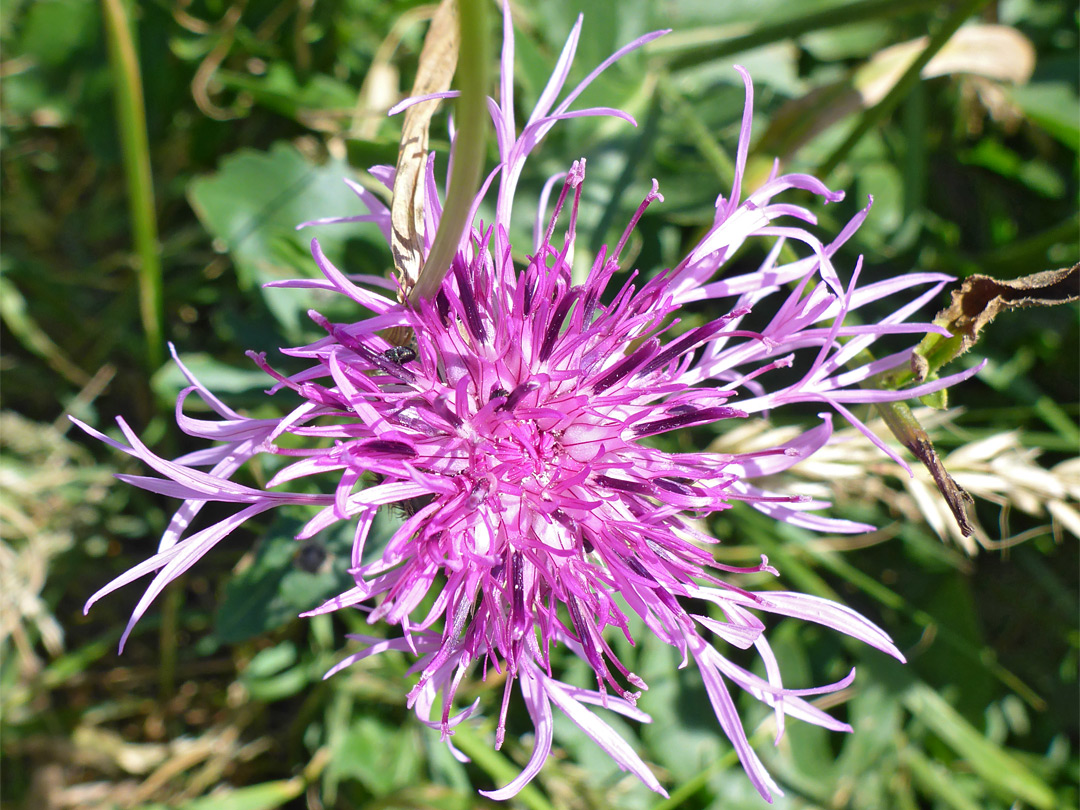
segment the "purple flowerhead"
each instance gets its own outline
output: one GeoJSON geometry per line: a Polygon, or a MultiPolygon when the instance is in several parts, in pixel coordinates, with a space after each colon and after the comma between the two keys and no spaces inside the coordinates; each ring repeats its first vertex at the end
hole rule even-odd
{"type": "MultiPolygon", "coordinates": [[[[763,490],[754,479],[784,471],[829,442],[835,412],[890,452],[848,408],[853,404],[900,400],[937,390],[973,374],[973,370],[899,393],[862,387],[880,373],[909,362],[910,349],[863,363],[861,354],[881,336],[942,331],[930,324],[907,322],[950,279],[924,272],[858,287],[859,264],[842,274],[831,259],[868,214],[863,209],[828,243],[813,234],[814,215],[804,207],[774,199],[787,189],[802,189],[831,202],[843,198],[810,175],[776,173],[744,199],[741,186],[750,138],[752,85],[741,67],[746,93],[733,190],[717,200],[714,224],[678,265],[653,274],[626,271],[619,259],[637,219],[663,199],[655,181],[616,246],[601,250],[591,267],[572,270],[578,207],[587,170],[583,159],[547,184],[525,263],[514,262],[509,237],[515,190],[526,158],[558,120],[584,116],[631,117],[610,108],[574,109],[576,98],[610,63],[663,33],[648,34],[616,52],[568,94],[562,95],[581,29],[580,17],[535,108],[519,131],[513,104],[513,30],[505,13],[500,99],[489,101],[501,158],[475,199],[468,229],[438,294],[413,306],[393,297],[394,282],[346,274],[331,264],[313,239],[312,253],[325,278],[274,283],[280,287],[313,287],[342,294],[356,303],[355,321],[336,324],[311,311],[326,336],[309,345],[281,350],[308,368],[286,377],[259,354],[251,357],[298,404],[281,419],[250,419],[230,409],[181,366],[192,385],[177,398],[179,428],[214,445],[171,461],[157,456],[119,419],[126,444],[84,426],[85,431],[145,462],[157,475],[120,477],[144,489],[182,499],[156,554],[101,589],[87,604],[147,574],[156,574],[134,611],[123,640],[161,590],[252,516],[285,505],[309,506],[312,516],[297,538],[310,538],[344,520],[353,526],[352,588],[307,614],[353,609],[366,610],[368,623],[395,626],[390,636],[355,636],[363,646],[331,671],[389,649],[413,655],[418,678],[407,699],[422,721],[440,731],[453,752],[453,729],[477,708],[455,706],[455,690],[467,673],[501,672],[505,685],[495,744],[502,745],[508,704],[518,690],[536,729],[533,755],[519,777],[486,797],[509,798],[538,774],[552,747],[554,708],[562,711],[618,763],[660,794],[665,790],[632,747],[590,709],[597,705],[644,722],[650,719],[634,705],[645,683],[618,660],[610,638],[642,626],[699,668],[716,717],[756,788],[767,801],[781,792],[748,742],[729,687],[737,686],[774,709],[779,734],[786,715],[836,730],[851,730],[805,699],[845,688],[855,675],[815,689],[786,687],[764,632],[763,614],[791,616],[832,628],[904,660],[883,630],[843,605],[805,594],[739,588],[740,574],[775,571],[766,561],[745,570],[717,563],[698,521],[741,501],[779,521],[828,532],[862,532],[871,527],[816,514],[825,504],[763,490]],[[742,454],[661,451],[654,437],[802,402],[821,406],[820,422],[788,444],[742,454]],[[559,646],[578,656],[595,671],[596,690],[573,687],[553,676],[550,651],[559,646]],[[729,258],[751,237],[772,237],[773,247],[756,271],[719,276],[729,258]],[[281,456],[289,461],[262,489],[233,482],[234,473],[260,453],[281,456]],[[396,504],[409,513],[385,547],[368,547],[368,534],[378,510],[396,504]],[[846,325],[847,313],[883,299],[893,302],[893,314],[871,325],[846,325]],[[209,501],[236,505],[231,515],[198,532],[187,529],[209,501]],[[756,650],[765,668],[763,678],[724,657],[726,645],[756,650]],[[682,306],[705,301],[713,317],[694,329],[679,326],[682,306]],[[206,421],[185,415],[183,402],[196,393],[220,418],[206,421]],[[414,342],[396,347],[383,337],[389,328],[408,329],[414,342]],[[302,477],[325,483],[320,494],[288,491],[302,477]],[[801,243],[804,259],[780,262],[783,243],[801,243]],[[483,223],[477,213],[484,198],[494,204],[494,220],[483,223]],[[762,329],[742,325],[753,310],[762,329]]],[[[367,214],[317,222],[371,221],[390,239],[390,213],[370,191],[350,182],[367,214]]],[[[427,163],[423,236],[429,249],[442,211],[432,162],[427,163]]],[[[394,170],[383,165],[370,171],[390,189],[394,170]]]]}

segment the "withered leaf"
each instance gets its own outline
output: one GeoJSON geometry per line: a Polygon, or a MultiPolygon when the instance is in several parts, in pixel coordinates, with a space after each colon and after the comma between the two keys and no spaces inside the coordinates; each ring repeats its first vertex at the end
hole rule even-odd
{"type": "Polygon", "coordinates": [[[966,278],[960,289],[953,292],[950,306],[938,315],[934,323],[947,329],[954,336],[950,339],[925,340],[912,357],[912,371],[919,382],[945,363],[965,353],[978,341],[981,331],[1002,311],[1028,307],[1057,305],[1077,301],[1080,297],[1080,263],[1071,267],[1045,271],[1014,279],[1002,280],[983,275],[974,275],[966,278]]]}
{"type": "MultiPolygon", "coordinates": [[[[1040,272],[1016,279],[1002,280],[983,275],[974,275],[966,279],[959,290],[953,291],[950,306],[937,315],[935,324],[945,327],[953,336],[928,335],[912,355],[911,371],[917,381],[921,381],[947,363],[969,350],[978,340],[983,329],[1002,311],[1026,307],[1049,306],[1077,301],[1080,297],[1080,263],[1072,267],[1040,272]]],[[[966,504],[972,499],[955,482],[945,469],[926,433],[903,402],[880,404],[878,408],[892,432],[929,470],[965,536],[973,532],[966,513],[966,504]]]]}
{"type": "MultiPolygon", "coordinates": [[[[391,248],[398,279],[406,295],[416,283],[423,262],[421,233],[424,209],[423,203],[424,189],[422,179],[427,156],[430,122],[438,105],[436,101],[414,105],[405,111],[391,204],[392,239],[391,248]]],[[[417,75],[410,94],[415,97],[449,90],[456,69],[459,49],[459,30],[455,0],[441,0],[426,36],[419,60],[417,75]]]]}

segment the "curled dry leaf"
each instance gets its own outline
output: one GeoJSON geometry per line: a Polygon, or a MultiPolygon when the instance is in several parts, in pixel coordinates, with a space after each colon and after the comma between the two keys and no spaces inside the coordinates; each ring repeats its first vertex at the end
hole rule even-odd
{"type": "Polygon", "coordinates": [[[953,292],[950,306],[937,316],[934,323],[945,328],[952,334],[953,338],[944,338],[938,335],[927,335],[912,357],[912,371],[917,382],[921,382],[943,365],[968,351],[978,340],[982,330],[1002,311],[1037,306],[1050,306],[1073,302],[1080,300],[1080,263],[1071,267],[1045,271],[1014,279],[1002,280],[983,275],[974,275],[966,278],[960,289],[953,292]]]}
{"type": "MultiPolygon", "coordinates": [[[[426,160],[430,122],[438,103],[433,101],[412,106],[405,110],[391,205],[392,240],[391,249],[400,285],[406,296],[416,282],[422,265],[422,226],[424,206],[424,190],[420,178],[426,160]]],[[[455,0],[442,0],[429,28],[420,56],[417,74],[411,93],[413,97],[448,91],[456,69],[459,47],[459,32],[455,0]]]]}
{"type": "MultiPolygon", "coordinates": [[[[953,292],[950,306],[939,314],[934,323],[946,328],[953,336],[928,335],[912,355],[911,375],[916,382],[922,382],[944,365],[969,350],[978,340],[982,329],[1004,310],[1036,306],[1048,306],[1077,301],[1080,296],[1080,264],[1069,268],[1040,272],[1017,279],[1001,280],[977,274],[966,279],[960,289],[953,292]]],[[[888,403],[877,407],[891,431],[929,470],[965,537],[973,532],[967,517],[967,505],[972,499],[956,483],[946,470],[926,433],[905,403],[888,403]]]]}

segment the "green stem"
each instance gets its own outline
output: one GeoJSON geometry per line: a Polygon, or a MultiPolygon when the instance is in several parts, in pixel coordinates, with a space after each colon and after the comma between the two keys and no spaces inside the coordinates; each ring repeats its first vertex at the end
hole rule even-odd
{"type": "Polygon", "coordinates": [[[145,335],[148,369],[154,370],[161,365],[163,357],[163,310],[162,275],[143,93],[138,61],[125,8],[121,0],[101,0],[107,37],[109,60],[115,90],[116,116],[127,186],[131,221],[138,270],[140,314],[145,335]]]}
{"type": "Polygon", "coordinates": [[[945,20],[924,49],[882,101],[865,111],[848,137],[823,163],[818,172],[818,177],[825,178],[832,173],[863,137],[889,115],[920,81],[921,71],[933,56],[937,54],[964,22],[986,4],[989,0],[966,0],[945,20]]]}
{"type": "Polygon", "coordinates": [[[457,104],[456,120],[458,128],[454,141],[452,170],[442,215],[431,249],[409,298],[411,303],[434,296],[440,287],[469,224],[467,219],[480,184],[485,155],[488,113],[486,103],[491,48],[487,0],[459,0],[460,43],[458,73],[461,94],[457,104]]]}
{"type": "Polygon", "coordinates": [[[159,631],[159,693],[163,701],[170,699],[175,693],[179,638],[179,617],[183,593],[181,587],[173,587],[166,590],[162,610],[162,621],[159,631]]]}
{"type": "MultiPolygon", "coordinates": [[[[482,770],[498,783],[508,783],[520,773],[520,768],[494,749],[474,731],[468,723],[463,723],[454,728],[453,739],[454,745],[464,753],[482,770]]],[[[515,801],[532,810],[554,810],[551,804],[535,785],[526,785],[515,797],[515,801]]]]}
{"type": "MultiPolygon", "coordinates": [[[[683,807],[700,791],[706,788],[711,778],[715,775],[734,766],[738,761],[736,752],[732,749],[706,766],[691,778],[682,782],[670,793],[669,797],[653,805],[649,810],[676,810],[683,807]]],[[[752,745],[760,744],[763,735],[759,733],[753,737],[752,745]]]]}

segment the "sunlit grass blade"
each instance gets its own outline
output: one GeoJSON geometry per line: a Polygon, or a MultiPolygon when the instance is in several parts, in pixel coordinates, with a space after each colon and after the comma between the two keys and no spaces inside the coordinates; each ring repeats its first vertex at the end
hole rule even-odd
{"type": "Polygon", "coordinates": [[[160,366],[164,355],[162,274],[143,92],[139,64],[126,11],[121,0],[102,0],[103,16],[107,33],[109,59],[115,96],[117,122],[128,192],[129,207],[139,283],[139,307],[145,335],[147,367],[153,370],[160,366]]]}

